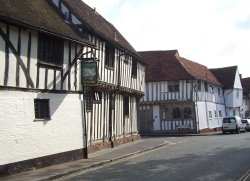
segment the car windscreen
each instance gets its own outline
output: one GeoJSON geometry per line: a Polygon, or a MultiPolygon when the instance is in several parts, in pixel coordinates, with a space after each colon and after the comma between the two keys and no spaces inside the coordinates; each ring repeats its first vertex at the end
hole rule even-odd
{"type": "Polygon", "coordinates": [[[241,119],[242,123],[248,123],[248,121],[243,119],[242,120],[241,119]]]}
{"type": "Polygon", "coordinates": [[[235,121],[235,119],[233,118],[224,118],[223,121],[223,123],[234,123],[235,121]]]}

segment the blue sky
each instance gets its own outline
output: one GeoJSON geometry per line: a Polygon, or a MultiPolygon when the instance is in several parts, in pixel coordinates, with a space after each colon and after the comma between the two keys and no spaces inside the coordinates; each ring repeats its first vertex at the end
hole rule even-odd
{"type": "Polygon", "coordinates": [[[97,12],[114,25],[132,45],[137,51],[160,50],[168,50],[177,49],[180,55],[188,59],[199,63],[211,68],[231,66],[238,65],[239,70],[243,77],[250,77],[250,66],[248,66],[250,59],[250,0],[82,0],[91,7],[96,8],[97,12]]]}

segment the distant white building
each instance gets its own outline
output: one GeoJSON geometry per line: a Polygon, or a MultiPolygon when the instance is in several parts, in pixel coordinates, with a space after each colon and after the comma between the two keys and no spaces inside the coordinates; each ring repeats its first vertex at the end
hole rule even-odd
{"type": "Polygon", "coordinates": [[[250,118],[250,77],[246,78],[241,79],[241,81],[243,89],[243,103],[242,101],[243,106],[242,104],[243,109],[243,113],[242,113],[244,118],[250,118]]]}
{"type": "Polygon", "coordinates": [[[210,70],[223,85],[225,103],[226,111],[226,115],[229,116],[237,116],[244,117],[243,98],[243,89],[241,83],[241,79],[238,68],[237,66],[233,66],[229,67],[225,67],[221,68],[211,69],[210,70]]]}

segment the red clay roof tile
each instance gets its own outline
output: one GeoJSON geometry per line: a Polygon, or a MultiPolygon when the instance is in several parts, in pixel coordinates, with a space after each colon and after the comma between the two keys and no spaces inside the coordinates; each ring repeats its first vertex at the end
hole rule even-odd
{"type": "Polygon", "coordinates": [[[143,58],[144,60],[148,65],[145,70],[146,76],[145,78],[146,82],[171,81],[169,80],[192,80],[196,79],[201,80],[205,80],[212,83],[219,85],[221,85],[221,84],[217,79],[209,70],[207,67],[179,56],[179,54],[177,50],[169,50],[165,51],[149,51],[139,52],[143,58]]]}

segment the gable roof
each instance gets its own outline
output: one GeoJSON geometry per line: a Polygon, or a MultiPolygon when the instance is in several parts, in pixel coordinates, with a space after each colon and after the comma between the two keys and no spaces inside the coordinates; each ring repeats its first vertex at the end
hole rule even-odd
{"type": "Polygon", "coordinates": [[[62,38],[67,39],[83,44],[87,44],[93,46],[93,44],[88,40],[83,38],[78,34],[67,24],[64,21],[57,13],[48,3],[47,1],[43,0],[14,0],[8,1],[4,0],[0,0],[0,20],[12,23],[21,26],[37,30],[38,31],[45,32],[62,38]]]}
{"type": "Polygon", "coordinates": [[[218,85],[222,85],[221,84],[216,78],[209,70],[206,66],[197,63],[186,59],[182,57],[180,57],[177,50],[169,50],[165,51],[150,51],[138,52],[141,54],[145,61],[148,65],[146,68],[145,72],[146,76],[145,75],[146,82],[170,81],[173,80],[193,80],[195,79],[200,80],[204,80],[218,85]]]}
{"type": "Polygon", "coordinates": [[[235,77],[237,69],[237,66],[229,66],[231,67],[227,67],[211,69],[210,70],[217,78],[223,85],[224,87],[224,89],[232,89],[234,87],[235,77]]]}
{"type": "Polygon", "coordinates": [[[122,35],[116,28],[93,9],[91,8],[81,0],[64,0],[66,3],[71,9],[76,17],[80,19],[83,24],[93,32],[109,41],[113,44],[129,52],[133,55],[141,60],[141,57],[131,45],[122,35]],[[116,33],[116,37],[115,39],[115,35],[116,33]]]}
{"type": "Polygon", "coordinates": [[[243,88],[243,92],[247,94],[248,93],[250,93],[250,77],[246,78],[242,78],[241,80],[241,83],[243,88]]]}

